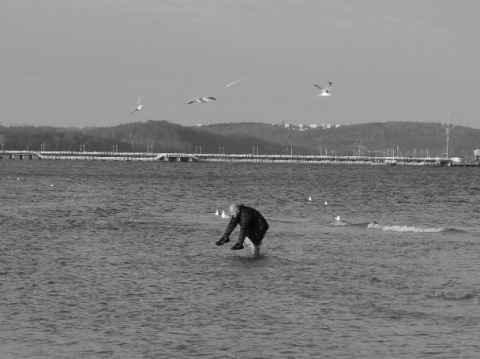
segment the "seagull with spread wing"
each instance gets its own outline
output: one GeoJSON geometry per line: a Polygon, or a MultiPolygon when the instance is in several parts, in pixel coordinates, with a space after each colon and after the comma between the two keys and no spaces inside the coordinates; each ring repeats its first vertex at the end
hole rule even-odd
{"type": "Polygon", "coordinates": [[[331,94],[329,92],[332,85],[332,82],[329,82],[328,86],[325,88],[322,87],[318,85],[314,84],[314,86],[318,88],[321,91],[319,95],[317,96],[331,96],[331,94]]]}
{"type": "Polygon", "coordinates": [[[203,103],[211,101],[213,101],[217,100],[213,97],[201,97],[193,99],[187,104],[191,104],[196,102],[203,103]]]}
{"type": "Polygon", "coordinates": [[[240,79],[236,80],[232,82],[226,86],[227,88],[238,82],[242,81],[244,79],[240,79]]]}
{"type": "Polygon", "coordinates": [[[142,107],[140,96],[137,103],[137,108],[135,109],[131,112],[128,114],[130,115],[137,111],[140,111],[142,107]]]}

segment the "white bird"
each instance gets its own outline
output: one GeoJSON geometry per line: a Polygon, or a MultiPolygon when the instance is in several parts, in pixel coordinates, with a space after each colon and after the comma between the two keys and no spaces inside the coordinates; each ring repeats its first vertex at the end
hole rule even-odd
{"type": "Polygon", "coordinates": [[[326,200],[324,204],[327,205],[328,205],[328,202],[326,200]]]}
{"type": "Polygon", "coordinates": [[[341,221],[341,219],[340,215],[337,215],[335,218],[335,219],[337,222],[341,221]]]}
{"type": "Polygon", "coordinates": [[[310,201],[312,200],[311,196],[307,199],[310,201]]]}
{"type": "Polygon", "coordinates": [[[227,85],[226,87],[228,87],[234,84],[243,80],[244,79],[240,79],[236,80],[227,85]]]}
{"type": "Polygon", "coordinates": [[[217,215],[218,217],[219,213],[218,209],[217,208],[215,215],[217,215]]]}
{"type": "Polygon", "coordinates": [[[230,218],[230,216],[226,214],[224,210],[222,212],[222,218],[230,218]]]}
{"type": "Polygon", "coordinates": [[[195,102],[203,103],[211,101],[215,101],[216,99],[213,97],[201,97],[193,99],[187,104],[191,104],[195,102]]]}
{"type": "Polygon", "coordinates": [[[135,109],[131,112],[128,114],[130,115],[137,111],[140,111],[142,107],[141,100],[139,97],[137,104],[137,108],[135,109]]]}
{"type": "Polygon", "coordinates": [[[314,84],[314,86],[318,88],[321,91],[319,95],[317,96],[331,96],[331,94],[329,92],[332,85],[332,82],[329,82],[328,86],[325,88],[321,87],[318,85],[314,84]]]}

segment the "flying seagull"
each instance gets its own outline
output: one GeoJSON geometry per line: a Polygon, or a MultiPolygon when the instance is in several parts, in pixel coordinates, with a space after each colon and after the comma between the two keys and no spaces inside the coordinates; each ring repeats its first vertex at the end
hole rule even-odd
{"type": "Polygon", "coordinates": [[[215,101],[216,99],[213,97],[201,97],[193,99],[187,104],[191,104],[195,102],[203,103],[211,101],[215,101]]]}
{"type": "Polygon", "coordinates": [[[142,107],[142,104],[140,103],[140,99],[139,97],[137,104],[137,108],[128,114],[130,115],[137,111],[140,111],[142,107]]]}
{"type": "Polygon", "coordinates": [[[317,96],[331,96],[331,93],[330,95],[329,91],[332,85],[332,82],[329,82],[328,86],[325,88],[323,88],[315,84],[313,85],[316,87],[319,89],[320,89],[321,93],[317,96]]]}
{"type": "Polygon", "coordinates": [[[243,80],[244,79],[240,79],[236,80],[227,85],[226,87],[228,87],[234,84],[243,80]]]}

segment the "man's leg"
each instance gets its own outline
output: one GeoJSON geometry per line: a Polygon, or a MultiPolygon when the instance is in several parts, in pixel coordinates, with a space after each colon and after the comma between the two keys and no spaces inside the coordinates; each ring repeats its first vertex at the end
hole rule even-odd
{"type": "Polygon", "coordinates": [[[247,237],[246,236],[244,243],[248,246],[249,246],[252,251],[253,254],[255,255],[259,255],[260,253],[260,245],[255,245],[251,239],[247,237]]]}
{"type": "MultiPolygon", "coordinates": [[[[266,230],[260,233],[259,233],[257,242],[255,246],[255,249],[259,252],[255,252],[254,254],[259,255],[260,253],[260,247],[264,238],[266,234],[266,230]]],[[[268,228],[267,229],[268,231],[268,228]]]]}
{"type": "Polygon", "coordinates": [[[259,256],[260,254],[260,245],[256,246],[255,244],[252,251],[254,255],[255,256],[259,256]]]}
{"type": "Polygon", "coordinates": [[[254,245],[259,246],[261,245],[266,233],[266,231],[262,232],[260,232],[256,233],[255,238],[253,238],[252,243],[253,241],[254,245]]]}

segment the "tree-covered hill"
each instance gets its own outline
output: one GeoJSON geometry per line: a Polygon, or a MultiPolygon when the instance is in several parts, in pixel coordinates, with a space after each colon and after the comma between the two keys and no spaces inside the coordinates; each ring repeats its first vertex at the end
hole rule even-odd
{"type": "MultiPolygon", "coordinates": [[[[306,128],[292,127],[288,128],[278,125],[250,123],[216,124],[202,127],[204,130],[219,134],[228,135],[234,133],[260,138],[273,143],[302,145],[309,148],[315,154],[328,152],[329,154],[348,155],[356,154],[381,155],[399,151],[401,155],[408,156],[422,155],[439,156],[446,153],[447,140],[445,127],[438,123],[398,122],[388,122],[382,123],[378,122],[328,128],[306,128]]],[[[461,126],[450,126],[451,130],[449,136],[449,156],[460,156],[473,157],[473,151],[480,147],[480,130],[461,126]]]]}
{"type": "MultiPolygon", "coordinates": [[[[130,145],[132,151],[146,151],[151,146],[154,152],[213,153],[252,153],[254,147],[261,147],[264,153],[279,153],[283,150],[283,145],[276,143],[272,143],[263,139],[242,133],[233,133],[225,135],[204,130],[203,127],[186,127],[165,121],[149,121],[145,123],[132,123],[111,127],[83,129],[82,132],[89,135],[99,137],[102,139],[112,141],[117,140],[130,145]]],[[[303,151],[309,151],[306,147],[303,151]]],[[[302,146],[295,146],[299,148],[302,146]]]]}
{"type": "MultiPolygon", "coordinates": [[[[87,151],[110,151],[114,149],[120,152],[171,152],[194,153],[252,153],[254,148],[261,148],[262,153],[276,154],[285,151],[282,145],[269,142],[259,138],[241,134],[220,135],[204,130],[200,127],[185,127],[165,121],[149,121],[145,123],[140,122],[108,127],[71,128],[37,127],[30,126],[6,127],[0,126],[0,142],[4,150],[39,150],[43,148],[47,151],[79,151],[82,147],[87,151]]],[[[308,152],[308,148],[300,146],[294,146],[295,153],[308,152]]]]}
{"type": "MultiPolygon", "coordinates": [[[[115,148],[118,152],[141,152],[230,153],[243,153],[276,154],[290,153],[310,155],[314,154],[347,155],[388,155],[419,156],[444,156],[446,149],[446,132],[442,124],[435,123],[395,122],[373,123],[325,128],[304,128],[262,123],[244,123],[217,124],[205,126],[183,126],[165,121],[148,121],[131,123],[108,127],[67,128],[21,126],[0,127],[0,142],[5,150],[39,150],[43,148],[48,151],[77,151],[84,147],[86,151],[111,151],[115,148]]],[[[480,130],[455,125],[449,135],[449,155],[472,158],[474,150],[480,148],[480,130]]]]}

